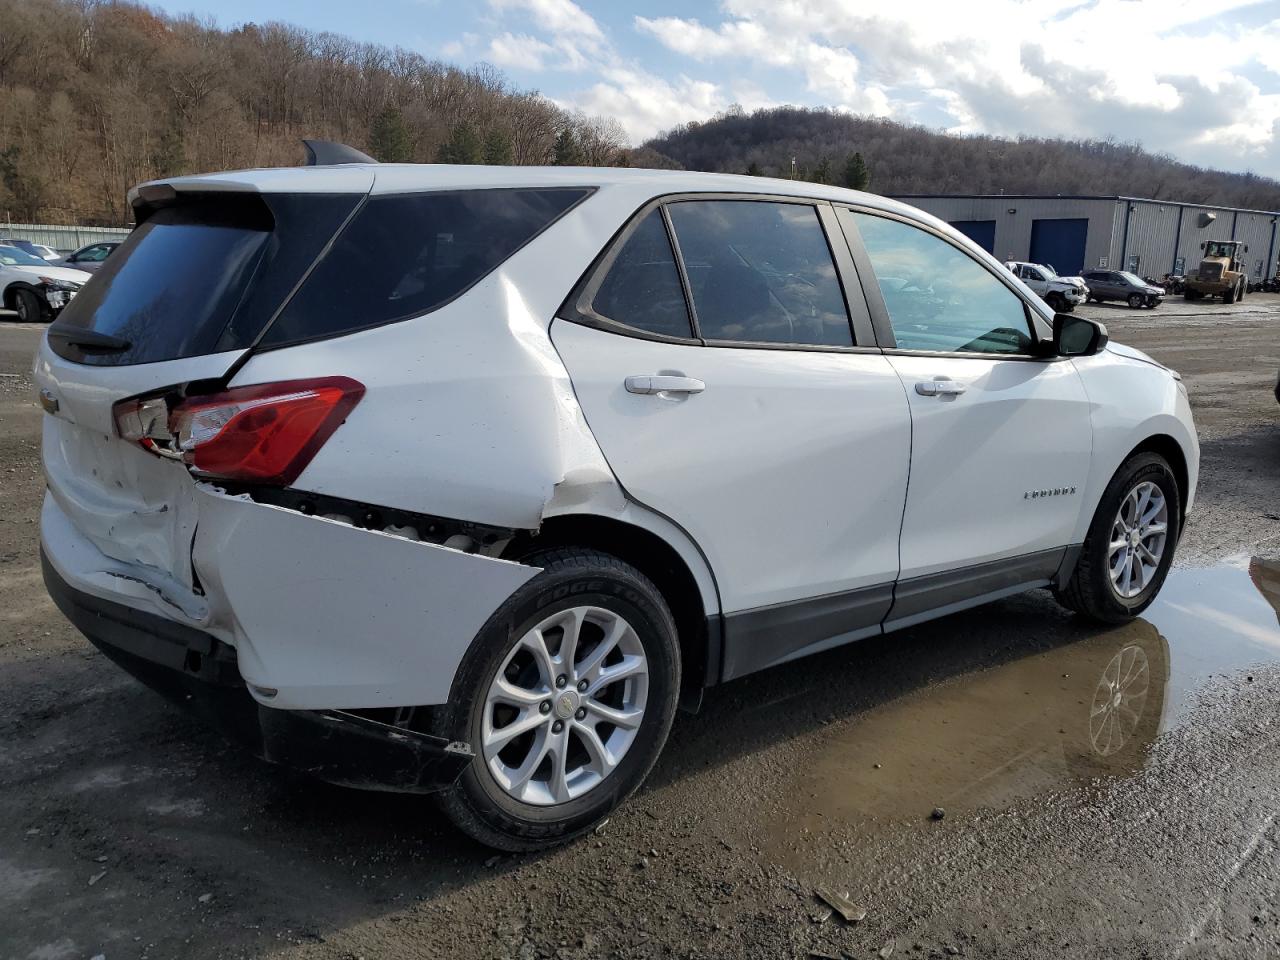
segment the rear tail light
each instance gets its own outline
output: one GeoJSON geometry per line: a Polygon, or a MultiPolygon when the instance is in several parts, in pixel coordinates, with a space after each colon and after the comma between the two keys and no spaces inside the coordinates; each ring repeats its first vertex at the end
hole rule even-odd
{"type": "Polygon", "coordinates": [[[287,485],[293,482],[363,396],[364,386],[346,377],[329,377],[249,386],[184,400],[171,410],[167,424],[168,444],[156,444],[156,418],[145,416],[143,404],[133,403],[117,408],[117,424],[122,437],[136,440],[155,452],[180,457],[198,473],[221,479],[287,485]]]}

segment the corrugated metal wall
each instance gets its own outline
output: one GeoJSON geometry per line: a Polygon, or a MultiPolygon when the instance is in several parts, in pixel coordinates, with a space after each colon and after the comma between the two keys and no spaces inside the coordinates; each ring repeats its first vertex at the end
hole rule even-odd
{"type": "Polygon", "coordinates": [[[1133,272],[1140,276],[1150,276],[1158,278],[1171,271],[1174,265],[1174,244],[1177,233],[1180,207],[1173,205],[1133,202],[1128,204],[1121,202],[1121,215],[1128,213],[1128,243],[1123,240],[1123,221],[1121,226],[1122,236],[1114,267],[1133,272]]]}
{"type": "Polygon", "coordinates": [[[1237,211],[1230,208],[1182,205],[1174,202],[1081,197],[943,196],[898,198],[947,221],[990,220],[995,222],[995,256],[1007,260],[1029,259],[1032,223],[1037,219],[1088,218],[1089,224],[1085,256],[1085,266],[1129,269],[1133,257],[1137,257],[1136,273],[1158,277],[1175,269],[1178,258],[1184,258],[1183,270],[1194,270],[1201,257],[1200,244],[1205,241],[1237,239],[1249,244],[1249,251],[1243,255],[1252,277],[1275,275],[1280,248],[1280,212],[1237,211]]]}
{"type": "Polygon", "coordinates": [[[131,228],[84,227],[37,224],[6,223],[0,223],[0,236],[15,238],[46,245],[63,252],[70,252],[88,244],[105,240],[122,240],[128,236],[131,228]]]}
{"type": "Polygon", "coordinates": [[[1249,246],[1249,250],[1241,255],[1250,276],[1256,279],[1273,275],[1275,271],[1275,251],[1271,252],[1273,231],[1278,228],[1276,216],[1266,214],[1239,212],[1235,226],[1235,239],[1242,240],[1249,246]]]}

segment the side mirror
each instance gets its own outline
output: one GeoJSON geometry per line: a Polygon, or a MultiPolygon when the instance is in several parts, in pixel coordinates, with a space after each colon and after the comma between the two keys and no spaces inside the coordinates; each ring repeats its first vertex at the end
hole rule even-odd
{"type": "Polygon", "coordinates": [[[1057,313],[1053,319],[1053,342],[1054,351],[1057,355],[1070,357],[1095,355],[1105,347],[1109,339],[1105,325],[1100,322],[1086,318],[1069,314],[1057,313]]]}

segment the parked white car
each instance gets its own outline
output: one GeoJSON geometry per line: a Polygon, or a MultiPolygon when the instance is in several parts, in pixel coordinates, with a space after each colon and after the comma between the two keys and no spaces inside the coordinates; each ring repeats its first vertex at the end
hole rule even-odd
{"type": "Polygon", "coordinates": [[[12,246],[46,261],[59,260],[61,255],[55,250],[45,245],[22,239],[16,238],[0,237],[0,246],[12,246]]]}
{"type": "Polygon", "coordinates": [[[36,256],[12,246],[0,244],[0,303],[6,309],[16,311],[21,322],[53,319],[74,298],[90,275],[77,269],[55,266],[36,256]]]}
{"type": "Polygon", "coordinates": [[[228,722],[267,758],[342,785],[438,793],[459,828],[499,849],[534,849],[583,834],[639,786],[660,753],[678,704],[696,708],[704,689],[764,668],[1031,588],[1051,587],[1067,607],[1103,621],[1127,621],[1148,606],[1163,582],[1196,488],[1199,445],[1179,375],[1134,350],[1114,344],[1096,321],[1058,316],[998,262],[941,221],[891,199],[803,182],[652,170],[387,165],[369,163],[236,172],[147,183],[130,193],[139,226],[47,334],[34,365],[45,417],[42,548],[46,585],[65,615],[112,659],[161,691],[228,722]]]}
{"type": "Polygon", "coordinates": [[[1066,313],[1072,312],[1077,305],[1086,301],[1090,292],[1083,278],[1078,276],[1060,277],[1051,266],[1013,261],[1009,261],[1005,265],[1012,272],[1055,311],[1066,313]]]}

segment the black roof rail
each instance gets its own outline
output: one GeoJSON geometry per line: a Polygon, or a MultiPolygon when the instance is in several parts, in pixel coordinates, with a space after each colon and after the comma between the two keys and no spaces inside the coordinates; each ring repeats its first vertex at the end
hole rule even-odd
{"type": "Polygon", "coordinates": [[[375,159],[347,145],[331,141],[312,139],[302,139],[307,155],[306,166],[313,166],[355,163],[377,163],[375,159]]]}

